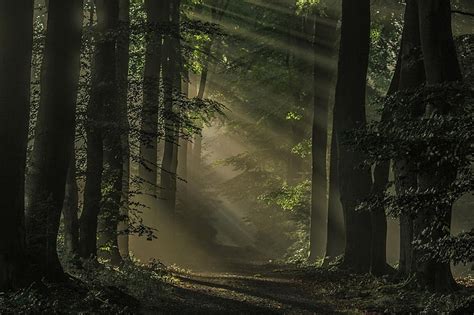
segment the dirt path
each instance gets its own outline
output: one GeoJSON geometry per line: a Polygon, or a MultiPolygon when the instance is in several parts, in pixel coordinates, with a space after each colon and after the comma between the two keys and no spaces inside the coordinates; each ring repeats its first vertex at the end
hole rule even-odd
{"type": "MultiPolygon", "coordinates": [[[[300,279],[296,279],[285,274],[264,266],[241,266],[242,269],[229,272],[194,272],[174,271],[171,290],[173,298],[165,304],[166,312],[179,313],[201,313],[205,314],[214,313],[227,314],[231,313],[262,314],[330,314],[337,313],[332,306],[316,299],[309,285],[300,279]]],[[[146,312],[152,314],[161,311],[157,309],[151,309],[146,312]]]]}
{"type": "Polygon", "coordinates": [[[156,302],[156,307],[150,307],[143,312],[147,314],[169,313],[180,314],[351,314],[416,313],[426,309],[435,313],[456,310],[458,314],[471,314],[474,306],[474,286],[467,285],[452,295],[434,294],[427,292],[421,292],[417,289],[407,290],[403,283],[389,278],[378,278],[368,275],[352,275],[342,271],[313,268],[293,268],[289,266],[235,264],[236,265],[205,272],[192,272],[172,269],[169,283],[162,296],[156,302]]]}
{"type": "Polygon", "coordinates": [[[230,274],[194,274],[188,275],[178,276],[181,281],[178,286],[186,290],[193,291],[201,296],[206,295],[210,297],[200,301],[205,308],[214,309],[217,311],[225,311],[269,313],[302,314],[312,314],[317,313],[326,314],[335,312],[328,305],[324,305],[315,301],[313,297],[308,294],[307,290],[302,281],[300,281],[272,276],[264,276],[260,275],[252,276],[246,276],[230,274]]]}

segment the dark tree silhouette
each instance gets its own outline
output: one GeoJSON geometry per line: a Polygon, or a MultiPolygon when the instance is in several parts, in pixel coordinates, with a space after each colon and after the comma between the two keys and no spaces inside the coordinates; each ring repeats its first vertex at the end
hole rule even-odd
{"type": "Polygon", "coordinates": [[[25,246],[24,241],[24,188],[28,127],[28,121],[30,105],[30,81],[33,29],[33,0],[27,0],[13,1],[1,0],[0,6],[0,130],[0,190],[0,289],[7,289],[18,285],[24,269],[22,266],[26,263],[24,253],[25,246]]]}
{"type": "Polygon", "coordinates": [[[343,265],[357,272],[368,272],[370,268],[371,224],[369,213],[355,211],[359,200],[369,197],[372,181],[370,170],[359,168],[364,159],[363,153],[354,150],[345,141],[348,131],[364,127],[366,120],[365,104],[366,86],[366,80],[368,65],[370,37],[370,0],[356,1],[344,0],[342,6],[342,18],[341,39],[339,56],[338,79],[336,89],[336,97],[334,113],[335,117],[335,129],[338,141],[339,160],[338,165],[340,197],[345,217],[346,238],[343,265]]]}
{"type": "Polygon", "coordinates": [[[40,279],[44,277],[56,280],[62,278],[63,272],[57,253],[57,237],[65,193],[65,187],[74,144],[76,104],[80,66],[80,53],[82,30],[82,20],[83,0],[77,0],[65,2],[60,0],[50,0],[48,6],[48,23],[44,56],[41,73],[41,93],[39,110],[35,133],[35,138],[27,189],[28,203],[26,214],[27,248],[33,265],[30,270],[35,278],[40,279]]]}
{"type": "MultiPolygon", "coordinates": [[[[107,109],[117,109],[117,87],[116,64],[116,34],[118,23],[118,17],[119,7],[118,0],[96,0],[97,12],[97,39],[93,62],[91,95],[87,110],[87,158],[86,181],[84,193],[84,205],[80,220],[80,255],[84,258],[97,257],[97,238],[98,216],[100,211],[102,195],[101,190],[104,169],[103,164],[105,160],[104,141],[107,131],[111,132],[106,116],[113,113],[106,112],[107,109]]],[[[110,155],[109,151],[109,162],[119,162],[112,161],[110,155]]],[[[121,153],[118,158],[122,158],[121,153]]]]}
{"type": "MultiPolygon", "coordinates": [[[[158,157],[158,146],[160,95],[160,83],[163,60],[162,59],[163,33],[165,28],[169,28],[168,22],[169,10],[169,0],[161,1],[157,2],[152,0],[146,0],[145,5],[147,16],[147,39],[145,59],[144,82],[143,91],[144,89],[143,105],[141,121],[140,155],[139,176],[144,182],[142,186],[144,191],[142,192],[149,201],[154,200],[157,193],[158,157]]],[[[146,206],[152,206],[148,201],[146,206]]]]}
{"type": "Polygon", "coordinates": [[[179,106],[176,100],[177,95],[181,92],[181,73],[182,67],[180,37],[180,12],[181,0],[171,0],[170,3],[169,17],[170,31],[169,35],[165,37],[163,50],[165,61],[163,68],[164,101],[165,135],[165,143],[163,157],[161,179],[161,187],[162,191],[161,196],[165,210],[173,213],[176,206],[176,189],[178,154],[179,124],[177,120],[177,115],[179,111],[179,106]]]}

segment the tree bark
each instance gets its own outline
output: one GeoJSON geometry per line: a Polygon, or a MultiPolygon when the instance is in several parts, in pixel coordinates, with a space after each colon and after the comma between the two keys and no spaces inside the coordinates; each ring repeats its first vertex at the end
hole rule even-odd
{"type": "Polygon", "coordinates": [[[332,61],[335,54],[335,48],[337,37],[337,20],[330,17],[316,17],[315,22],[314,51],[314,105],[312,139],[312,187],[310,237],[310,250],[309,261],[315,261],[318,256],[324,256],[324,249],[323,245],[325,217],[328,212],[328,189],[327,158],[328,136],[328,107],[332,90],[331,85],[335,74],[336,64],[332,61]]]}
{"type": "MultiPolygon", "coordinates": [[[[453,39],[451,24],[451,5],[449,0],[418,0],[421,46],[424,58],[426,80],[428,85],[434,85],[449,82],[462,81],[462,76],[453,39]]],[[[446,206],[441,204],[442,214],[435,218],[436,209],[422,209],[415,219],[414,224],[414,234],[416,239],[420,240],[422,244],[435,242],[445,236],[450,236],[452,204],[446,206]],[[433,232],[423,233],[436,223],[440,223],[433,232]]],[[[445,263],[439,262],[432,258],[422,259],[425,254],[423,250],[415,250],[416,260],[416,275],[421,284],[431,289],[443,291],[454,289],[455,283],[451,271],[449,262],[445,263]]],[[[418,177],[419,188],[420,192],[431,191],[441,191],[450,185],[456,179],[457,173],[455,167],[448,161],[427,161],[427,165],[421,165],[418,177]]],[[[430,116],[434,113],[441,115],[449,115],[451,109],[443,106],[445,108],[434,108],[426,107],[425,116],[430,116]]]]}
{"type": "MultiPolygon", "coordinates": [[[[423,59],[421,53],[421,48],[419,32],[418,7],[415,0],[407,0],[406,5],[401,47],[401,63],[399,89],[401,91],[418,87],[422,85],[425,80],[423,59]]],[[[399,271],[402,275],[409,276],[413,271],[414,264],[413,255],[413,223],[412,216],[407,213],[403,213],[400,217],[400,250],[399,271]]],[[[397,195],[401,196],[417,190],[416,166],[409,155],[399,158],[394,161],[395,186],[397,195]]],[[[413,107],[410,114],[413,120],[421,114],[420,108],[413,107]]]]}
{"type": "Polygon", "coordinates": [[[342,206],[340,200],[338,173],[338,151],[337,137],[334,131],[331,138],[330,157],[329,182],[328,210],[326,248],[323,265],[327,265],[337,257],[343,254],[345,243],[344,218],[342,206]]]}
{"type": "MultiPolygon", "coordinates": [[[[208,76],[211,63],[210,62],[210,58],[215,41],[212,37],[205,47],[203,53],[205,58],[199,82],[197,98],[202,100],[205,96],[206,88],[208,85],[208,76]]],[[[202,162],[202,133],[195,134],[193,149],[191,155],[192,159],[190,165],[192,178],[196,179],[200,177],[200,173],[202,162]]],[[[222,19],[231,0],[218,0],[220,1],[213,0],[210,5],[211,9],[211,23],[219,23],[222,19]]]]}
{"type": "MultiPolygon", "coordinates": [[[[303,159],[299,155],[292,152],[292,148],[302,142],[306,135],[308,130],[304,127],[312,123],[312,118],[311,114],[314,109],[314,92],[315,87],[311,79],[314,79],[314,59],[308,56],[315,56],[314,37],[316,33],[314,31],[316,14],[302,14],[298,12],[297,6],[295,1],[282,1],[280,8],[283,12],[288,12],[288,22],[286,35],[288,39],[287,65],[288,71],[288,83],[292,92],[289,96],[295,110],[300,112],[302,119],[292,119],[288,120],[289,140],[288,144],[289,148],[286,167],[286,180],[289,185],[296,185],[302,178],[303,159]]],[[[310,250],[310,259],[314,259],[311,256],[310,250]]],[[[318,26],[322,28],[323,24],[318,26]]]]}
{"type": "Polygon", "coordinates": [[[147,206],[152,207],[151,201],[156,197],[158,166],[157,167],[158,153],[157,147],[158,141],[158,115],[160,104],[160,75],[162,67],[162,55],[163,27],[169,27],[166,25],[169,14],[169,1],[160,1],[146,0],[145,5],[147,16],[147,24],[150,29],[147,38],[144,77],[144,93],[142,115],[141,120],[140,153],[139,176],[143,182],[143,186],[145,197],[150,202],[146,202],[147,206]]]}
{"type": "Polygon", "coordinates": [[[339,147],[339,182],[341,201],[345,216],[346,238],[343,266],[357,272],[368,272],[370,268],[371,230],[370,212],[355,210],[359,202],[369,196],[372,184],[372,180],[370,170],[359,168],[364,159],[364,155],[345,143],[348,131],[365,126],[366,120],[365,106],[366,86],[366,80],[368,65],[370,41],[370,0],[361,1],[343,0],[342,7],[342,23],[337,88],[336,86],[335,126],[339,147]]]}
{"type": "Polygon", "coordinates": [[[120,214],[120,220],[118,226],[118,245],[121,256],[126,259],[129,258],[129,237],[128,232],[129,220],[128,220],[130,205],[129,199],[130,189],[130,143],[129,139],[130,129],[130,125],[128,117],[128,77],[130,54],[129,48],[130,44],[130,0],[119,0],[119,20],[120,32],[117,44],[117,69],[118,91],[118,100],[121,117],[121,137],[123,164],[122,185],[122,194],[120,214]]]}
{"type": "Polygon", "coordinates": [[[77,0],[65,2],[61,0],[50,0],[48,8],[48,23],[44,56],[42,68],[40,105],[35,133],[35,139],[31,162],[31,169],[28,181],[28,195],[29,203],[26,210],[27,249],[33,264],[30,270],[33,277],[40,279],[44,277],[53,280],[62,280],[63,272],[57,253],[57,238],[64,199],[66,182],[71,156],[75,133],[75,125],[76,103],[80,66],[80,52],[82,33],[82,20],[83,0],[77,0]]]}
{"type": "Polygon", "coordinates": [[[33,25],[33,0],[14,1],[8,0],[0,0],[0,7],[0,60],[0,152],[3,152],[0,156],[0,291],[18,286],[25,266],[24,199],[24,188],[30,100],[30,80],[32,49],[33,25]]]}
{"type": "MultiPolygon", "coordinates": [[[[387,218],[384,207],[378,207],[372,211],[371,215],[372,229],[371,260],[371,274],[378,276],[386,274],[394,269],[387,264],[386,253],[387,229],[387,218]]],[[[374,179],[371,194],[376,196],[384,193],[389,182],[390,165],[390,161],[382,161],[375,164],[373,178],[374,179]]],[[[401,68],[401,54],[399,53],[394,74],[387,95],[391,95],[397,92],[399,87],[401,68]]],[[[391,115],[390,111],[386,108],[384,108],[381,119],[382,124],[383,123],[389,120],[391,115]]]]}
{"type": "Polygon", "coordinates": [[[78,255],[79,241],[79,226],[78,213],[79,207],[78,192],[79,194],[76,178],[76,169],[75,150],[73,150],[69,166],[66,184],[65,195],[63,205],[64,231],[64,240],[66,251],[69,257],[73,259],[78,255]]]}
{"type": "Polygon", "coordinates": [[[181,0],[172,0],[170,3],[170,11],[171,34],[165,37],[164,44],[164,52],[167,62],[163,69],[164,89],[164,105],[165,127],[165,145],[164,149],[161,182],[162,193],[161,197],[164,203],[165,210],[171,213],[175,213],[176,201],[176,181],[177,175],[178,153],[179,125],[176,117],[178,110],[175,100],[175,95],[181,91],[181,63],[180,34],[179,30],[180,26],[180,10],[181,0]]]}
{"type": "Polygon", "coordinates": [[[120,24],[119,23],[120,1],[116,1],[117,3],[109,10],[110,19],[114,21],[113,31],[116,38],[116,42],[114,58],[108,61],[109,71],[115,70],[115,81],[112,85],[114,97],[110,98],[104,105],[105,114],[104,125],[104,175],[102,185],[104,193],[102,203],[101,212],[99,218],[99,247],[101,256],[109,261],[114,265],[119,265],[122,261],[118,246],[118,225],[120,221],[120,214],[122,207],[121,203],[123,195],[122,191],[123,183],[123,137],[124,107],[120,102],[120,92],[127,92],[120,90],[119,71],[124,71],[118,67],[124,65],[118,63],[118,47],[121,34],[120,24]]]}
{"type": "MultiPolygon", "coordinates": [[[[179,198],[181,205],[182,209],[187,209],[188,193],[188,157],[188,146],[189,142],[188,135],[184,134],[185,130],[183,130],[183,136],[179,139],[178,158],[178,176],[181,183],[179,191],[179,198]]],[[[185,97],[189,98],[189,73],[187,73],[185,78],[182,82],[182,92],[185,97]]]]}
{"type": "Polygon", "coordinates": [[[118,24],[118,0],[96,0],[98,26],[97,27],[98,37],[95,50],[93,62],[91,96],[87,111],[87,124],[86,128],[87,138],[87,155],[86,178],[84,197],[84,205],[80,221],[80,254],[82,258],[95,258],[97,254],[97,238],[98,216],[100,211],[102,194],[101,189],[103,173],[104,151],[104,141],[107,130],[106,121],[107,109],[116,106],[117,98],[116,53],[116,39],[114,35],[118,24]]]}

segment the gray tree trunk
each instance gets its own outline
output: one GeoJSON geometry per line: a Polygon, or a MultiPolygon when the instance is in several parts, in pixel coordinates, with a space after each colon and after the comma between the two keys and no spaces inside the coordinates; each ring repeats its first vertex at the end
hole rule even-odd
{"type": "Polygon", "coordinates": [[[314,66],[314,105],[312,139],[312,188],[311,209],[310,242],[310,251],[309,260],[313,261],[319,256],[323,256],[325,251],[323,242],[324,236],[324,226],[326,223],[325,217],[328,212],[328,178],[327,167],[328,133],[328,123],[329,117],[328,108],[331,97],[333,77],[335,76],[336,68],[335,58],[337,35],[337,20],[331,16],[326,18],[322,17],[316,17],[314,43],[314,53],[315,57],[314,66]]]}

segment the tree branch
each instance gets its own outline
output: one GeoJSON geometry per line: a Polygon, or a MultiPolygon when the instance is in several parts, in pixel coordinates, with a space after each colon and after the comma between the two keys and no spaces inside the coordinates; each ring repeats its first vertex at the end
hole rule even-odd
{"type": "Polygon", "coordinates": [[[464,15],[474,17],[474,13],[466,12],[458,10],[453,10],[451,11],[453,14],[457,14],[464,15]]]}

